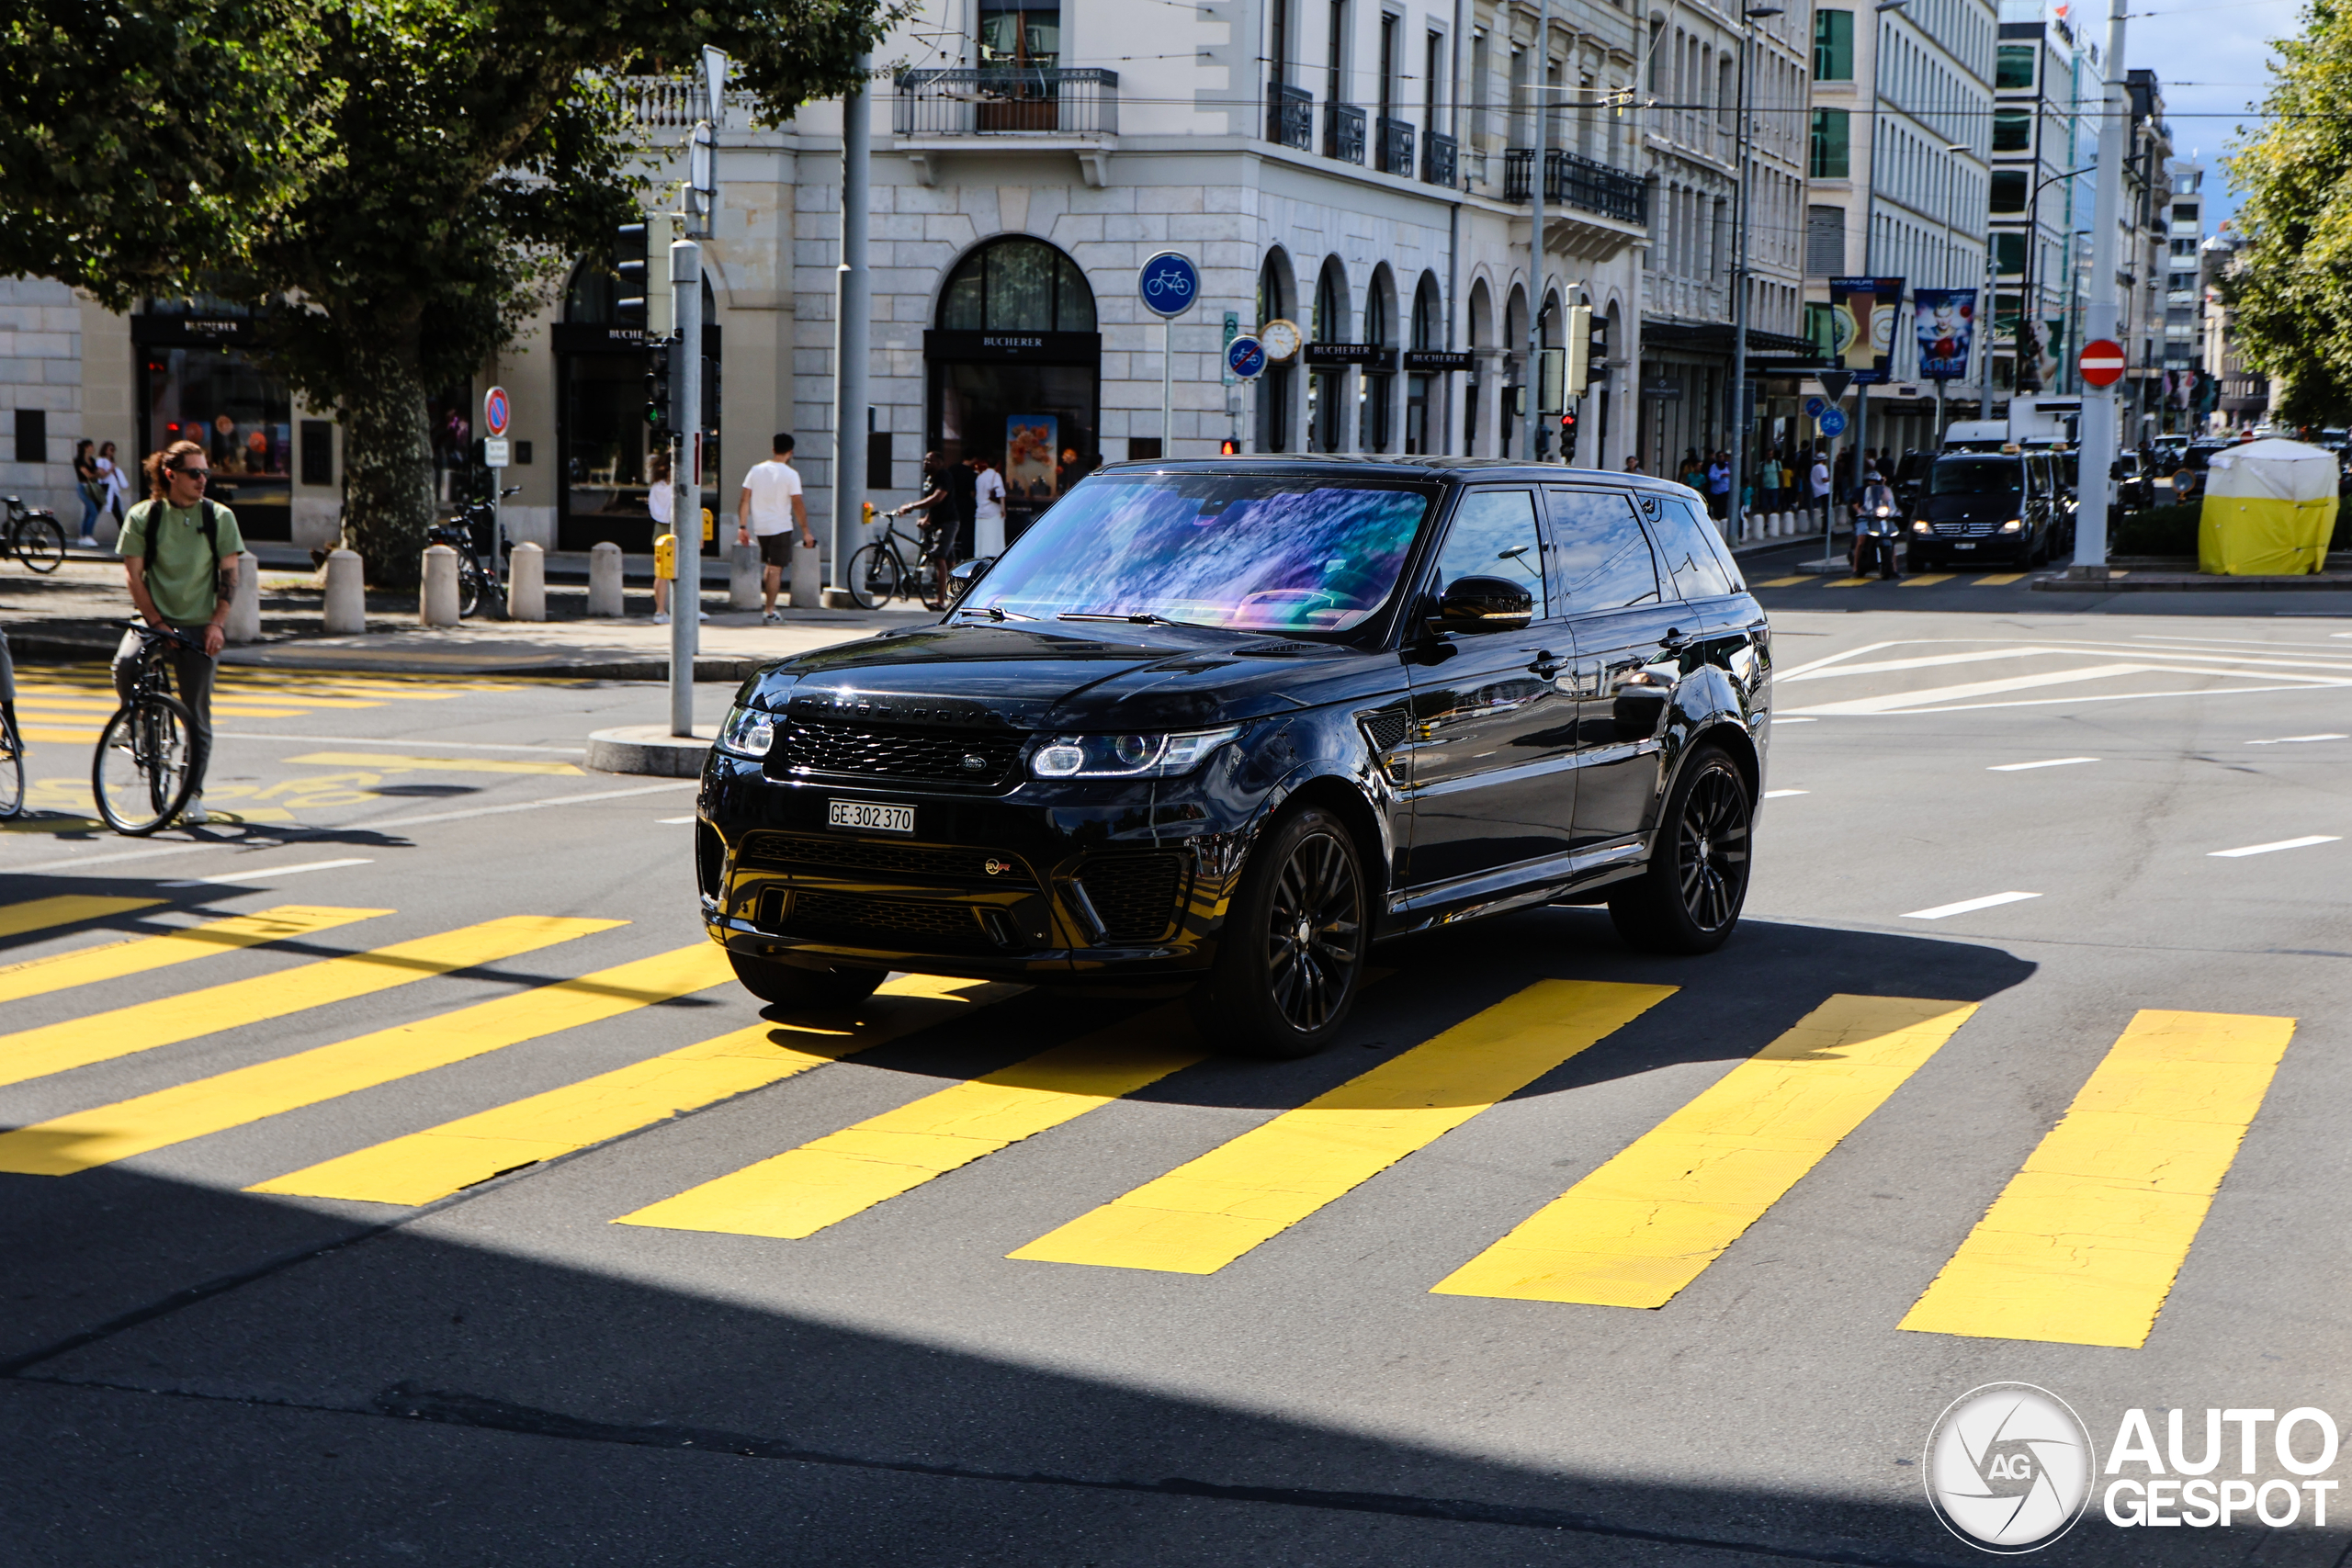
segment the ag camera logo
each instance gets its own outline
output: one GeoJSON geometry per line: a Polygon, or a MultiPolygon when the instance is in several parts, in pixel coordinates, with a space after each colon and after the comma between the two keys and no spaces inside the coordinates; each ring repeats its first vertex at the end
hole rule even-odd
{"type": "Polygon", "coordinates": [[[2086,1429],[2072,1409],[2054,1394],[2031,1384],[1999,1382],[1972,1390],[1948,1406],[1930,1431],[1923,1467],[1926,1491],[1939,1519],[1961,1540],[1996,1555],[2035,1551],[2062,1537],[2082,1516],[2090,1495],[2098,1461],[2086,1429]]]}

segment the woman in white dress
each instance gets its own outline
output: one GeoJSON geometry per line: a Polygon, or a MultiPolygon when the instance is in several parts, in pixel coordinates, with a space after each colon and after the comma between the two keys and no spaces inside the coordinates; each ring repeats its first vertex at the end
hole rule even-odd
{"type": "Polygon", "coordinates": [[[971,459],[977,468],[974,552],[978,558],[989,559],[1001,555],[1005,548],[1006,491],[1004,482],[992,462],[983,455],[971,459]]]}

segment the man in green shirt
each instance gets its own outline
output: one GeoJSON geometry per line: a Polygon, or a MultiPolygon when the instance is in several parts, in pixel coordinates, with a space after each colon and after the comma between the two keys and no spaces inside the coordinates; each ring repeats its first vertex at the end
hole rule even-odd
{"type": "MultiPolygon", "coordinates": [[[[216,658],[222,648],[243,540],[233,513],[204,499],[209,465],[203,446],[189,440],[169,446],[148,462],[151,499],[131,508],[118,539],[130,593],[141,617],[152,626],[192,633],[202,652],[175,644],[167,649],[179,695],[193,716],[189,766],[194,786],[179,821],[198,827],[208,820],[200,799],[212,735],[209,705],[216,658]]],[[[118,688],[128,682],[128,665],[138,654],[138,638],[128,633],[114,660],[118,688]]]]}

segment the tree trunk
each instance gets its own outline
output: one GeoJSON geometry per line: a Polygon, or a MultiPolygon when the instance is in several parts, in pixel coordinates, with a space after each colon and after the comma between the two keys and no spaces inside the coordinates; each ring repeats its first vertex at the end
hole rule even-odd
{"type": "Polygon", "coordinates": [[[346,489],[345,520],[372,584],[389,589],[413,586],[419,581],[426,532],[435,516],[426,389],[416,367],[412,322],[406,344],[377,342],[354,354],[339,408],[344,429],[346,489]]]}

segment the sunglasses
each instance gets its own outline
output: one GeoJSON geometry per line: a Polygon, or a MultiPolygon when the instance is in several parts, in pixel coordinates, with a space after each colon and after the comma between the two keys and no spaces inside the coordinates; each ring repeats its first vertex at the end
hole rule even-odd
{"type": "Polygon", "coordinates": [[[191,479],[200,483],[209,481],[209,469],[189,469],[182,468],[175,468],[164,470],[173,479],[191,479]]]}

